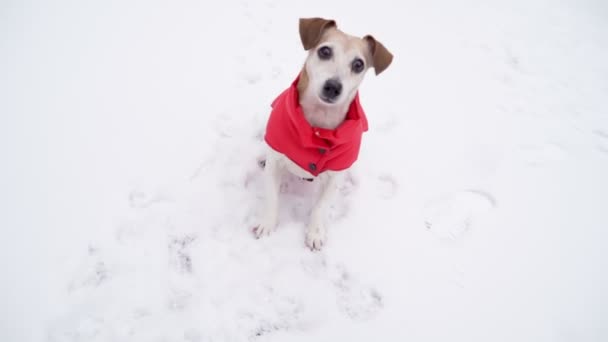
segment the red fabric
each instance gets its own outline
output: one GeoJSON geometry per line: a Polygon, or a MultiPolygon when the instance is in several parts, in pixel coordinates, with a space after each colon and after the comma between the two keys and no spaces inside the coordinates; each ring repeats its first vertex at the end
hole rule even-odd
{"type": "Polygon", "coordinates": [[[272,110],[266,128],[265,141],[275,150],[285,155],[295,163],[315,176],[327,170],[339,171],[349,168],[357,159],[363,133],[368,130],[367,120],[357,93],[350,106],[344,122],[334,130],[312,127],[306,120],[299,102],[299,95],[297,90],[298,76],[291,86],[280,94],[272,103],[272,110]]]}

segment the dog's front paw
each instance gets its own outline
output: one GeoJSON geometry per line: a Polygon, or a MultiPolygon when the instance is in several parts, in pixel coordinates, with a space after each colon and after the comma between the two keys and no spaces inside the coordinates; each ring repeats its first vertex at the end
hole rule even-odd
{"type": "Polygon", "coordinates": [[[326,233],[324,227],[320,225],[310,225],[306,233],[305,241],[307,246],[313,251],[318,251],[322,248],[325,243],[326,239],[326,233]]]}
{"type": "Polygon", "coordinates": [[[255,237],[259,239],[261,237],[270,235],[271,232],[275,229],[276,223],[275,223],[268,221],[264,221],[264,222],[257,226],[253,228],[253,233],[255,237]]]}

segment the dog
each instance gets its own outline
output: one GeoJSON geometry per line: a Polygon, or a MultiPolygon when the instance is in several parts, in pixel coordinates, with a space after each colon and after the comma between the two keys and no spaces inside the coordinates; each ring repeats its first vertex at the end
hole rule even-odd
{"type": "Polygon", "coordinates": [[[335,21],[321,18],[301,18],[298,23],[301,42],[308,55],[300,72],[293,84],[273,101],[264,139],[268,148],[263,167],[265,195],[265,205],[260,224],[252,230],[257,238],[270,234],[277,225],[280,186],[284,169],[307,181],[318,181],[321,188],[312,209],[305,239],[306,245],[312,250],[320,250],[326,242],[326,218],[328,209],[345,173],[357,159],[362,135],[368,128],[367,119],[359,101],[358,89],[368,69],[373,67],[376,75],[382,73],[392,62],[393,56],[384,45],[369,34],[361,38],[349,35],[338,29],[335,21]]]}

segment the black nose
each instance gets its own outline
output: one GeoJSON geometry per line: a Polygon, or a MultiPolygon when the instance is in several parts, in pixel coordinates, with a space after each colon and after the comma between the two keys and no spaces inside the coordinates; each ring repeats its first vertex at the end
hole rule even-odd
{"type": "Polygon", "coordinates": [[[342,89],[342,85],[340,81],[336,79],[330,79],[325,82],[325,83],[323,87],[322,92],[324,98],[330,100],[335,100],[341,93],[342,89]]]}

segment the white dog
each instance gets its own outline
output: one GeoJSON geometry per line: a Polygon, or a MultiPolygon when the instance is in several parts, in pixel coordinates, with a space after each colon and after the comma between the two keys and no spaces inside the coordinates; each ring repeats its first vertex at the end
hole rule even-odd
{"type": "Polygon", "coordinates": [[[261,223],[253,230],[256,237],[267,235],[276,227],[278,218],[278,204],[282,170],[287,170],[299,177],[310,181],[315,180],[321,182],[321,189],[312,211],[305,241],[310,250],[320,250],[326,239],[325,221],[328,209],[344,173],[357,159],[362,135],[367,129],[367,119],[358,99],[358,89],[367,70],[373,67],[377,76],[392,63],[393,56],[383,45],[370,35],[361,38],[352,36],[338,30],[335,21],[318,18],[300,19],[299,26],[300,36],[303,46],[309,53],[303,68],[294,82],[272,104],[273,109],[267,125],[265,139],[269,147],[264,168],[266,201],[261,223]]]}

